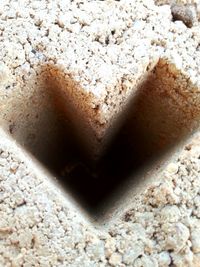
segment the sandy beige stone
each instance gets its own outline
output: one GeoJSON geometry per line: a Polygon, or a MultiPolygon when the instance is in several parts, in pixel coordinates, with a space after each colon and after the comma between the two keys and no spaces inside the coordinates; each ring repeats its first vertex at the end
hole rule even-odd
{"type": "MultiPolygon", "coordinates": [[[[200,216],[200,133],[192,134],[199,124],[200,60],[199,1],[175,1],[180,4],[188,5],[194,15],[190,29],[181,21],[173,21],[171,10],[172,1],[147,1],[51,1],[11,1],[5,0],[0,2],[0,120],[1,124],[0,143],[0,267],[21,266],[84,266],[88,267],[101,266],[130,266],[139,267],[174,266],[178,267],[199,266],[200,259],[199,242],[200,216]],[[99,139],[106,145],[112,136],[116,120],[132,96],[138,92],[139,85],[148,72],[150,76],[149,86],[141,99],[144,103],[137,113],[137,124],[144,119],[152,131],[159,148],[167,143],[166,136],[177,139],[179,127],[186,130],[191,139],[185,141],[178,154],[174,154],[166,165],[162,164],[162,169],[146,178],[148,184],[136,194],[133,190],[139,183],[135,186],[129,185],[128,201],[119,192],[118,197],[121,201],[116,212],[111,212],[102,225],[95,223],[72,197],[68,192],[64,193],[53,181],[52,175],[40,168],[33,158],[27,152],[17,145],[18,143],[37,156],[46,155],[44,151],[51,151],[53,141],[57,140],[53,134],[54,130],[51,126],[56,123],[57,118],[51,108],[49,92],[55,93],[56,99],[65,99],[64,107],[71,105],[73,113],[68,117],[75,119],[74,128],[78,127],[84,143],[89,141],[92,154],[99,145],[99,139]],[[161,103],[166,99],[163,110],[156,108],[155,103],[161,103]],[[170,110],[163,121],[160,115],[164,110],[170,110]],[[50,144],[45,142],[47,135],[52,137],[50,144]],[[170,123],[164,128],[163,123],[170,123]]],[[[54,102],[56,107],[61,106],[59,102],[54,102]]]]}

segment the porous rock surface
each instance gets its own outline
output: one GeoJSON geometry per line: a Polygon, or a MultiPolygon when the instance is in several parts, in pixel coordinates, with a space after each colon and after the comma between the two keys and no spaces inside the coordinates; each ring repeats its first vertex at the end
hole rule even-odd
{"type": "MultiPolygon", "coordinates": [[[[102,136],[101,130],[122,107],[128,97],[147,71],[155,66],[160,58],[172,63],[171,72],[176,76],[179,71],[185,75],[184,85],[190,80],[198,96],[200,83],[199,57],[200,35],[198,18],[199,2],[190,1],[192,12],[196,12],[191,27],[187,27],[183,21],[173,21],[170,4],[165,1],[154,4],[153,1],[36,1],[14,1],[2,0],[0,6],[0,101],[2,128],[8,127],[11,136],[15,131],[22,135],[22,125],[27,115],[23,109],[32,102],[33,107],[40,107],[41,94],[33,98],[33,93],[43,86],[43,75],[62,86],[66,80],[77,87],[77,91],[71,93],[73,99],[78,99],[77,103],[87,116],[88,122],[96,135],[102,136]],[[84,100],[89,94],[91,101],[84,100]],[[20,125],[17,130],[16,119],[20,125]]],[[[2,130],[0,141],[0,266],[87,266],[133,266],[138,267],[175,266],[182,267],[189,266],[196,267],[200,266],[200,137],[198,132],[185,145],[176,159],[172,160],[158,178],[142,192],[134,198],[134,202],[120,213],[121,215],[106,222],[100,227],[89,220],[69,197],[63,196],[57,186],[49,181],[47,174],[35,169],[29,157],[2,130]]]]}

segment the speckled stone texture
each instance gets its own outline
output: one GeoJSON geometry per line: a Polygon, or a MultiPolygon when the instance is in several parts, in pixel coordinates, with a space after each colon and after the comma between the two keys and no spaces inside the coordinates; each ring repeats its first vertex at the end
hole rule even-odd
{"type": "MultiPolygon", "coordinates": [[[[83,267],[103,266],[123,267],[127,266],[142,267],[200,267],[200,135],[198,130],[200,114],[200,1],[127,1],[55,1],[51,0],[33,1],[24,1],[0,0],[0,192],[0,267],[61,266],[83,267]],[[138,179],[138,191],[130,185],[126,196],[122,196],[119,190],[114,205],[105,217],[92,218],[67,190],[63,190],[50,168],[56,159],[62,160],[58,149],[54,147],[55,142],[65,140],[63,125],[59,123],[57,110],[61,109],[73,122],[73,126],[81,137],[81,144],[89,148],[89,154],[100,153],[114,135],[113,128],[117,127],[118,115],[123,113],[125,107],[141,88],[145,91],[141,103],[143,110],[138,103],[135,122],[143,129],[143,133],[150,129],[149,139],[156,137],[155,145],[158,149],[169,145],[168,141],[179,136],[177,128],[187,132],[187,138],[183,138],[179,149],[160,166],[153,166],[155,171],[145,179],[149,181],[140,188],[138,179]],[[156,114],[158,110],[157,101],[161,104],[160,114],[166,114],[162,121],[156,114]],[[65,107],[70,107],[71,113],[67,111],[65,107]],[[157,134],[160,128],[164,131],[157,134]],[[149,84],[145,85],[146,77],[149,84]],[[44,163],[48,169],[43,168],[44,163]]],[[[134,130],[134,124],[129,127],[134,130]]]]}

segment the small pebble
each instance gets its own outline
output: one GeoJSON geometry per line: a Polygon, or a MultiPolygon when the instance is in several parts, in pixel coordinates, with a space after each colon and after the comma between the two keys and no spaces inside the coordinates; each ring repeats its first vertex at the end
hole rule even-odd
{"type": "Polygon", "coordinates": [[[197,228],[197,229],[192,230],[191,233],[192,249],[193,252],[196,253],[200,253],[200,229],[197,228]]]}
{"type": "Polygon", "coordinates": [[[117,253],[113,253],[110,258],[109,261],[109,262],[111,265],[112,266],[116,266],[120,264],[122,260],[122,259],[121,255],[117,253]]]}
{"type": "Polygon", "coordinates": [[[169,266],[171,262],[171,259],[168,251],[162,251],[158,256],[159,267],[160,266],[169,266]]]}
{"type": "Polygon", "coordinates": [[[6,85],[8,83],[9,79],[10,72],[8,68],[5,64],[1,63],[0,64],[0,84],[2,85],[6,85]]]}
{"type": "Polygon", "coordinates": [[[170,163],[170,165],[169,163],[166,169],[168,173],[172,174],[176,174],[178,171],[178,165],[174,163],[170,163]]]}
{"type": "Polygon", "coordinates": [[[181,4],[174,4],[176,5],[172,5],[171,10],[172,15],[173,19],[173,21],[181,21],[189,28],[191,28],[193,26],[194,22],[194,16],[192,11],[189,6],[179,5],[181,4]]]}

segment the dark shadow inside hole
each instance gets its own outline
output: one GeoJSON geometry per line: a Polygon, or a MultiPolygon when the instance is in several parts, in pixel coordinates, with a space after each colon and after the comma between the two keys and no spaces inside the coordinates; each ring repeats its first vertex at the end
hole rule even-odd
{"type": "MultiPolygon", "coordinates": [[[[157,162],[174,147],[176,146],[191,133],[191,129],[194,129],[200,113],[197,101],[195,105],[193,101],[196,96],[188,90],[180,90],[180,84],[175,82],[174,75],[168,75],[168,80],[166,84],[165,76],[168,71],[167,67],[160,71],[159,64],[141,85],[136,96],[130,100],[124,111],[123,118],[123,123],[114,135],[112,141],[98,162],[94,164],[90,164],[82,152],[76,147],[77,139],[75,139],[70,154],[74,156],[65,162],[56,172],[59,179],[64,186],[72,191],[75,196],[81,203],[87,207],[92,214],[99,214],[105,202],[109,205],[109,198],[128,180],[133,180],[137,173],[144,175],[147,170],[155,168],[157,162]]],[[[64,150],[60,158],[66,158],[66,150],[64,150]]]]}
{"type": "Polygon", "coordinates": [[[145,168],[146,161],[151,162],[155,156],[156,152],[158,157],[160,152],[155,150],[150,151],[146,148],[139,145],[144,141],[140,135],[130,135],[126,128],[123,127],[113,141],[102,157],[92,169],[84,158],[83,154],[76,154],[75,162],[66,163],[61,171],[60,180],[66,188],[70,188],[75,195],[92,213],[97,214],[101,209],[101,204],[105,202],[115,191],[123,183],[131,176],[133,180],[135,175],[141,168],[145,168]]]}
{"type": "MultiPolygon", "coordinates": [[[[140,172],[141,176],[147,172],[147,166],[151,169],[155,168],[156,163],[160,158],[163,155],[182,140],[188,136],[195,127],[200,115],[200,99],[192,90],[184,88],[180,88],[180,80],[176,82],[177,78],[169,72],[168,65],[164,67],[158,64],[155,68],[137,90],[137,94],[130,100],[123,112],[123,124],[116,131],[111,142],[99,161],[94,164],[88,158],[85,148],[83,148],[79,132],[78,124],[73,125],[73,120],[81,121],[84,114],[76,114],[72,116],[69,111],[74,108],[70,105],[69,96],[60,95],[60,84],[52,83],[47,91],[51,90],[51,96],[45,96],[47,105],[41,105],[43,109],[41,112],[40,120],[27,120],[25,125],[21,126],[18,135],[14,133],[13,134],[17,141],[21,144],[54,174],[59,182],[67,191],[71,191],[73,196],[94,216],[98,215],[106,201],[109,207],[109,198],[128,180],[132,180],[136,179],[136,173],[140,172]],[[57,99],[62,100],[58,105],[57,99]],[[30,123],[35,127],[29,127],[30,123]]],[[[86,143],[88,147],[93,137],[89,135],[86,143]]],[[[29,109],[23,112],[27,112],[35,110],[32,103],[29,109]]],[[[67,81],[66,86],[67,91],[70,81],[67,81]]],[[[138,179],[137,184],[141,183],[138,179]]]]}

